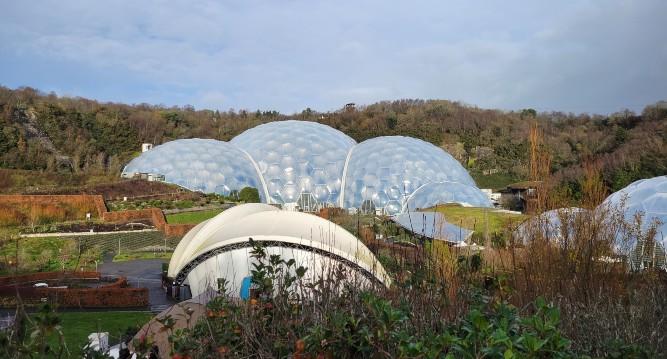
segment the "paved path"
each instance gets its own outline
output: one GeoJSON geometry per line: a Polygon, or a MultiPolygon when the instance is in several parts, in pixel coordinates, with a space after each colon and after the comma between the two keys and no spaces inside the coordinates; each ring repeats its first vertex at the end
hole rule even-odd
{"type": "Polygon", "coordinates": [[[128,261],[116,262],[112,262],[109,257],[105,257],[104,263],[98,264],[98,270],[100,273],[101,277],[115,277],[126,276],[128,283],[134,287],[144,287],[149,289],[149,302],[151,306],[172,305],[178,302],[168,299],[163,289],[161,283],[162,263],[166,261],[165,259],[143,259],[128,261]]]}
{"type": "MultiPolygon", "coordinates": [[[[130,261],[116,262],[112,262],[113,254],[105,255],[104,263],[99,263],[98,267],[101,277],[110,277],[115,278],[125,275],[130,286],[137,287],[144,287],[149,289],[149,301],[150,307],[157,308],[164,308],[176,304],[177,301],[167,298],[166,294],[162,288],[161,281],[162,262],[167,261],[164,259],[143,259],[130,261]]],[[[75,311],[96,311],[119,310],[135,310],[138,308],[117,308],[113,309],[105,308],[84,308],[82,309],[70,308],[60,310],[75,311]]],[[[0,308],[0,320],[15,313],[15,308],[0,308]]],[[[91,283],[90,287],[108,285],[107,281],[93,284],[91,283]]],[[[33,308],[26,310],[33,313],[33,308]]]]}

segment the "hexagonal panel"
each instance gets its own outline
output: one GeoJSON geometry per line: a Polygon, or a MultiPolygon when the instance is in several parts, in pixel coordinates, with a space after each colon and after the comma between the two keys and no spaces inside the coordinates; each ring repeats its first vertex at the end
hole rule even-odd
{"type": "MultiPolygon", "coordinates": [[[[281,198],[288,203],[292,200],[298,200],[304,187],[309,191],[313,191],[315,185],[336,184],[340,187],[345,159],[350,148],[355,145],[355,141],[343,133],[328,126],[311,122],[289,120],[264,124],[248,130],[232,139],[230,143],[235,145],[248,152],[261,170],[263,166],[273,163],[279,166],[279,170],[262,171],[265,181],[270,182],[275,179],[280,179],[285,189],[289,188],[289,193],[281,190],[281,198]],[[275,152],[281,157],[277,159],[270,154],[275,152]]],[[[317,197],[318,201],[333,203],[337,203],[340,189],[329,188],[327,192],[328,198],[317,197]]],[[[323,190],[320,194],[325,195],[323,190]]]]}
{"type": "MultiPolygon", "coordinates": [[[[423,185],[432,182],[434,178],[449,176],[456,182],[476,187],[473,180],[461,164],[443,150],[427,142],[413,138],[398,136],[390,136],[371,139],[356,145],[352,150],[348,160],[343,198],[342,207],[347,208],[360,206],[365,197],[358,194],[359,188],[355,181],[361,180],[365,186],[372,185],[378,193],[382,193],[389,200],[396,201],[411,194],[423,185]],[[374,182],[373,178],[377,178],[379,182],[374,182]]],[[[384,209],[390,209],[392,214],[401,209],[395,202],[387,203],[384,209]]]]}
{"type": "MultiPolygon", "coordinates": [[[[610,195],[600,206],[598,210],[620,210],[628,223],[633,223],[636,214],[641,212],[642,218],[642,231],[645,232],[651,227],[655,220],[661,223],[657,228],[655,241],[662,246],[663,249],[667,247],[667,176],[661,176],[648,179],[644,179],[634,182],[623,189],[610,195]]],[[[623,233],[620,233],[615,242],[615,249],[622,254],[628,254],[633,251],[637,243],[637,239],[631,235],[628,243],[624,240],[623,233]]]]}
{"type": "MultiPolygon", "coordinates": [[[[149,173],[155,175],[165,175],[165,181],[194,190],[210,193],[221,193],[221,191],[239,190],[245,187],[261,188],[261,182],[259,176],[254,168],[252,159],[236,147],[225,142],[207,139],[184,139],[169,142],[155,147],[130,161],[123,170],[123,177],[130,177],[137,173],[149,173]]],[[[264,193],[260,190],[260,197],[264,199],[264,193]]]]}

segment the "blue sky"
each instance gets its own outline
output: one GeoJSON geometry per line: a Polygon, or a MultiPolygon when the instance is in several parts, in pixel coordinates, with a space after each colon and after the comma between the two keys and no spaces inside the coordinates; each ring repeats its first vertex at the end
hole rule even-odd
{"type": "Polygon", "coordinates": [[[607,114],[626,108],[639,112],[647,105],[667,98],[667,0],[519,1],[446,1],[343,0],[335,1],[299,0],[162,1],[10,0],[0,2],[0,85],[12,88],[28,86],[56,94],[131,104],[145,103],[172,106],[192,105],[197,109],[275,110],[288,115],[309,108],[323,112],[337,110],[350,101],[362,105],[384,100],[409,99],[446,99],[480,107],[507,110],[533,108],[542,111],[607,114]]]}

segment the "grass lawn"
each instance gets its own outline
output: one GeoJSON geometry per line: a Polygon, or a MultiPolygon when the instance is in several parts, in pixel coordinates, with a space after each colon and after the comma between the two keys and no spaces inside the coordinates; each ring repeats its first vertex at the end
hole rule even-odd
{"type": "Polygon", "coordinates": [[[488,175],[483,175],[478,172],[472,172],[471,175],[477,184],[478,188],[489,188],[495,191],[506,187],[511,184],[519,181],[520,179],[511,175],[507,173],[496,173],[488,175]]]}
{"type": "Polygon", "coordinates": [[[223,211],[223,209],[215,209],[213,210],[209,210],[193,212],[186,212],[166,215],[166,220],[168,224],[197,224],[214,217],[223,211]]]}
{"type": "Polygon", "coordinates": [[[113,258],[113,262],[117,262],[134,260],[141,259],[148,259],[159,258],[168,259],[172,257],[172,252],[145,252],[143,253],[122,253],[117,255],[113,258]]]}
{"type": "MultiPolygon", "coordinates": [[[[513,230],[528,217],[524,215],[502,212],[500,212],[493,208],[473,207],[466,207],[456,204],[438,205],[437,210],[445,215],[446,220],[451,223],[458,226],[481,233],[485,232],[488,227],[488,233],[500,233],[509,228],[513,230]]],[[[434,211],[435,207],[424,209],[424,211],[434,211]]]]}
{"type": "MultiPolygon", "coordinates": [[[[115,311],[111,312],[58,312],[65,342],[73,357],[76,357],[80,348],[87,344],[87,338],[89,334],[96,332],[109,332],[109,344],[112,345],[118,344],[120,336],[124,336],[129,327],[140,327],[149,321],[152,317],[151,312],[127,311],[115,311]]],[[[57,334],[54,333],[49,335],[47,341],[52,348],[56,348],[58,341],[57,334]]],[[[25,335],[27,341],[32,330],[28,328],[25,335]]],[[[30,314],[32,319],[38,314],[30,314]]]]}

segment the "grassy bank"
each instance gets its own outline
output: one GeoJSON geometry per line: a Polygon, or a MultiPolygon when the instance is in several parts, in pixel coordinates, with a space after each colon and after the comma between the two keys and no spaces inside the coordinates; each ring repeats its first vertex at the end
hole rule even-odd
{"type": "Polygon", "coordinates": [[[223,211],[222,209],[216,209],[212,210],[209,210],[193,212],[188,212],[173,214],[166,215],[166,220],[168,224],[197,224],[214,217],[223,211]]]}

